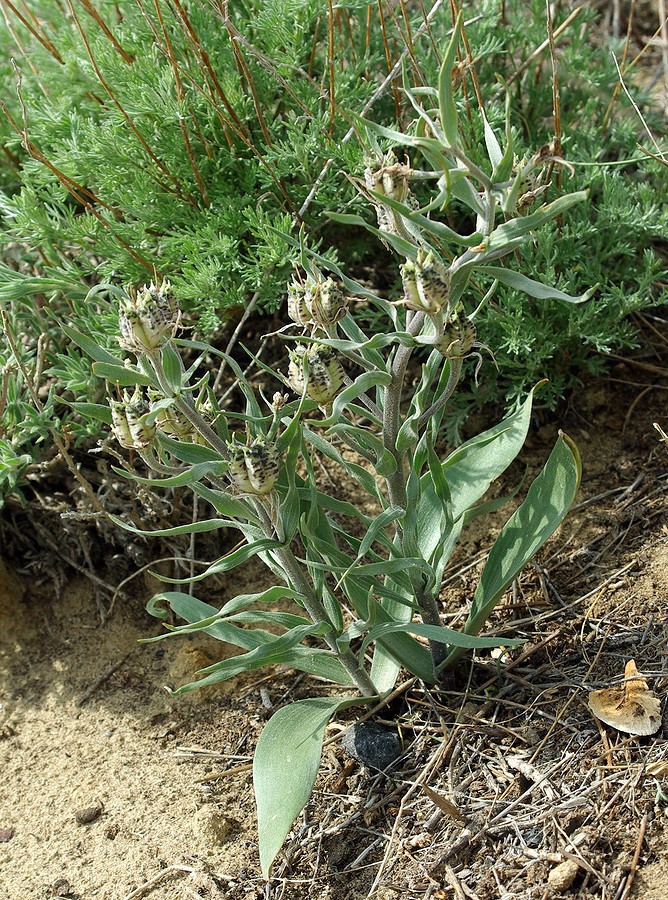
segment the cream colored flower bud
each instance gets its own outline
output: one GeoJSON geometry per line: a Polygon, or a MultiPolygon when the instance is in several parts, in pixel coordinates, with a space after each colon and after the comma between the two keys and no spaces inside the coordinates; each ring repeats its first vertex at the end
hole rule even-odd
{"type": "Polygon", "coordinates": [[[324,345],[315,343],[306,348],[300,346],[290,353],[289,375],[288,380],[297,394],[305,394],[320,406],[330,403],[339,392],[344,384],[344,370],[334,350],[324,345]],[[308,371],[308,379],[306,375],[306,367],[308,371]]]}
{"type": "MultiPolygon", "coordinates": [[[[410,206],[414,206],[414,198],[410,191],[410,182],[413,171],[411,167],[397,162],[396,157],[390,150],[383,158],[380,168],[373,168],[370,164],[366,169],[364,175],[366,188],[373,192],[410,206]]],[[[372,201],[375,209],[379,228],[391,234],[407,237],[405,225],[401,216],[378,199],[373,196],[372,201]]]]}
{"type": "Polygon", "coordinates": [[[314,327],[326,328],[336,323],[346,314],[348,306],[348,300],[331,278],[316,281],[309,276],[305,285],[295,280],[288,286],[288,314],[295,323],[303,327],[314,327]]]}
{"type": "Polygon", "coordinates": [[[169,341],[173,335],[178,322],[179,312],[175,297],[169,282],[165,282],[159,287],[153,284],[143,287],[136,293],[131,293],[121,305],[119,312],[119,343],[122,348],[138,353],[155,351],[169,341]]]}
{"type": "Polygon", "coordinates": [[[309,304],[306,297],[310,295],[309,289],[305,286],[294,279],[288,287],[288,315],[295,323],[303,327],[309,327],[312,323],[312,318],[309,304]]]}
{"type": "Polygon", "coordinates": [[[404,288],[404,304],[407,308],[433,315],[439,313],[442,309],[447,308],[449,296],[449,277],[446,271],[434,261],[433,255],[429,253],[426,257],[420,256],[416,262],[409,260],[401,267],[401,275],[404,288]]]}
{"type": "Polygon", "coordinates": [[[323,327],[328,327],[336,323],[346,314],[348,307],[348,299],[330,277],[321,283],[316,285],[312,292],[310,308],[314,324],[323,327]]]}
{"type": "Polygon", "coordinates": [[[284,408],[289,401],[289,394],[280,392],[275,392],[272,398],[272,408],[277,412],[284,408]]]}
{"type": "MultiPolygon", "coordinates": [[[[156,413],[156,425],[159,431],[177,439],[188,437],[193,433],[193,427],[189,420],[177,409],[175,405],[171,405],[165,408],[160,408],[156,413]]],[[[149,399],[154,402],[163,398],[156,392],[149,391],[149,399]]]]}
{"type": "Polygon", "coordinates": [[[449,278],[441,266],[437,265],[434,260],[432,254],[428,254],[423,261],[419,260],[416,269],[416,281],[418,293],[423,304],[424,311],[432,314],[446,307],[448,303],[450,290],[449,278]]]}
{"type": "Polygon", "coordinates": [[[123,401],[110,400],[110,404],[112,419],[112,430],[122,447],[140,450],[146,448],[153,442],[156,432],[156,425],[146,423],[146,417],[150,410],[150,405],[138,386],[132,396],[128,391],[124,391],[123,401]]]}
{"type": "Polygon", "coordinates": [[[469,354],[475,344],[477,335],[475,326],[469,318],[464,314],[463,310],[459,309],[452,320],[446,324],[441,338],[435,346],[447,359],[461,359],[469,354]]]}
{"type": "Polygon", "coordinates": [[[409,260],[400,267],[400,273],[404,290],[403,304],[408,308],[414,310],[422,310],[422,302],[417,288],[416,271],[416,265],[412,260],[409,260]]]}
{"type": "Polygon", "coordinates": [[[275,444],[267,442],[264,438],[257,438],[248,446],[229,442],[228,447],[230,453],[228,473],[235,486],[242,491],[260,496],[265,496],[274,488],[279,472],[279,454],[275,444]]]}
{"type": "Polygon", "coordinates": [[[129,449],[134,449],[134,443],[127,420],[126,407],[125,402],[110,398],[109,403],[111,411],[112,423],[112,432],[122,447],[129,449]]]}

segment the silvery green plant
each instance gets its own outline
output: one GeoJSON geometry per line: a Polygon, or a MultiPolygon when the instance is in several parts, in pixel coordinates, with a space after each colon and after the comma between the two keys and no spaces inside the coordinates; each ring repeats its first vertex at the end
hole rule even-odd
{"type": "MultiPolygon", "coordinates": [[[[418,113],[415,133],[409,136],[359,119],[369,144],[383,139],[423,157],[429,167],[421,171],[381,150],[367,168],[363,188],[376,211],[377,227],[355,217],[337,215],[338,220],[370,229],[399,255],[403,297],[391,302],[348,278],[335,264],[296,241],[301,265],[288,289],[287,367],[279,373],[258,362],[275,381],[273,397],[257,396],[237,363],[206,344],[178,337],[179,307],[169,284],[150,285],[135,292],[100,286],[119,299],[119,342],[129,357],[115,356],[67,325],[64,331],[95,359],[94,371],[110,383],[110,406],[86,404],[80,411],[107,421],[121,444],[143,458],[154,477],[128,476],[154,489],[189,486],[216,511],[211,519],[150,532],[159,537],[235,528],[246,541],[191,578],[163,580],[191,584],[259,557],[277,582],[259,593],[232,596],[219,609],[182,590],[163,591],[151,599],[148,611],[166,621],[169,609],[187,624],[167,627],[168,636],[202,631],[243,651],[200,671],[201,678],[174,691],[178,694],[269,665],[282,664],[356,691],[356,695],[304,699],[276,711],[259,738],[254,763],[261,868],[265,877],[314,785],[326,724],[342,707],[389,693],[402,667],[432,685],[467,651],[498,646],[500,639],[478,635],[514,578],[564,519],[581,479],[578,449],[561,433],[547,461],[491,547],[462,629],[444,626],[439,594],[444,572],[466,523],[500,505],[481,499],[521,451],[529,427],[533,393],[503,421],[469,440],[442,459],[436,451],[439,434],[468,356],[487,350],[476,338],[475,315],[501,282],[540,300],[582,301],[497,264],[542,225],[585,198],[578,193],[541,205],[543,156],[516,161],[509,127],[504,149],[484,119],[489,165],[483,170],[469,159],[462,144],[450,78],[461,28],[461,18],[445,53],[438,87],[406,94],[418,113]],[[220,410],[202,363],[213,355],[226,359],[246,400],[242,411],[220,410]],[[317,458],[333,461],[369,502],[352,504],[318,478],[317,458]],[[464,237],[441,222],[436,214],[454,198],[474,215],[477,231],[464,237]],[[351,311],[361,298],[385,318],[387,329],[370,336],[359,328],[351,311]],[[420,208],[412,186],[432,179],[436,185],[432,201],[420,208]],[[474,275],[477,283],[492,282],[483,300],[471,309],[469,286],[474,275]],[[276,610],[275,603],[290,599],[296,611],[276,610]]],[[[147,534],[119,518],[122,528],[147,534]]],[[[504,637],[507,648],[519,642],[504,637]]]]}

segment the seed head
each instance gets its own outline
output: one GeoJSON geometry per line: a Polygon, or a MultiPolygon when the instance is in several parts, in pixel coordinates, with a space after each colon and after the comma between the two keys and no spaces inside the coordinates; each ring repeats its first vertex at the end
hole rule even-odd
{"type": "Polygon", "coordinates": [[[288,286],[288,314],[295,323],[304,327],[315,327],[326,328],[336,323],[346,314],[348,306],[348,300],[332,279],[315,280],[309,276],[305,285],[295,280],[288,286]]]}
{"type": "Polygon", "coordinates": [[[435,262],[433,255],[429,253],[424,257],[421,253],[416,262],[409,260],[401,266],[401,275],[404,288],[404,305],[410,309],[424,312],[430,315],[435,315],[448,306],[449,292],[449,276],[442,266],[435,262]]]}
{"type": "Polygon", "coordinates": [[[436,349],[449,359],[461,359],[468,355],[474,346],[477,335],[475,326],[469,318],[464,314],[463,310],[459,309],[445,327],[442,336],[436,345],[436,349]]]}
{"type": "MultiPolygon", "coordinates": [[[[398,163],[394,153],[390,150],[383,158],[381,165],[374,169],[370,164],[366,169],[364,175],[366,188],[375,193],[412,206],[414,198],[410,191],[410,181],[413,171],[411,166],[398,163]]],[[[393,210],[376,198],[371,198],[376,212],[379,228],[391,234],[404,235],[405,230],[399,215],[393,210]]]]}

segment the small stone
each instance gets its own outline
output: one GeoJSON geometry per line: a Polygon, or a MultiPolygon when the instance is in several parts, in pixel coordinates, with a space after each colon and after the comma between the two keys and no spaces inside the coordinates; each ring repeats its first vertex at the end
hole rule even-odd
{"type": "Polygon", "coordinates": [[[556,891],[561,892],[569,889],[572,885],[579,872],[579,866],[577,862],[569,859],[555,866],[550,872],[548,876],[548,885],[556,891]]]}
{"type": "Polygon", "coordinates": [[[14,829],[10,827],[0,827],[0,843],[5,843],[9,841],[14,835],[14,829]]]}
{"type": "Polygon", "coordinates": [[[211,806],[204,806],[195,813],[194,820],[194,831],[204,845],[210,849],[214,849],[228,842],[238,831],[237,824],[232,820],[211,806]]]}
{"type": "Polygon", "coordinates": [[[70,884],[66,878],[59,878],[50,885],[49,890],[49,896],[57,900],[63,900],[63,898],[70,898],[72,895],[72,890],[70,884]]]}
{"type": "Polygon", "coordinates": [[[92,823],[99,818],[103,810],[102,806],[99,803],[94,806],[88,807],[77,810],[75,814],[75,818],[78,825],[87,825],[92,823]]]}
{"type": "Polygon", "coordinates": [[[362,722],[352,726],[345,734],[341,743],[345,751],[356,760],[371,768],[383,770],[392,764],[400,755],[402,751],[401,740],[396,732],[373,722],[362,722]]]}

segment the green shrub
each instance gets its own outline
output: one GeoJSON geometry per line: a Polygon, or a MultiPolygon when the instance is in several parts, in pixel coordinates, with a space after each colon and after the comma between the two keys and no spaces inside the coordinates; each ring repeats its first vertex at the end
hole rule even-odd
{"type": "MultiPolygon", "coordinates": [[[[352,120],[378,90],[391,63],[404,53],[404,70],[373,104],[374,120],[407,129],[416,114],[399,87],[434,83],[440,60],[435,50],[452,25],[448,10],[441,8],[431,25],[432,40],[418,34],[422,15],[411,20],[409,48],[405,23],[397,16],[367,19],[367,3],[336,7],[333,26],[334,66],[328,62],[330,32],[322,4],[312,0],[234,3],[227,22],[208,4],[147,4],[81,3],[66,17],[56,0],[28,3],[30,30],[9,11],[0,31],[3,46],[19,45],[0,61],[0,79],[6,114],[0,124],[4,166],[0,168],[0,298],[4,299],[27,373],[40,371],[49,400],[40,414],[46,434],[67,425],[76,441],[85,441],[96,429],[72,415],[69,401],[94,401],[102,388],[85,359],[50,325],[49,313],[66,313],[77,327],[108,347],[115,327],[110,305],[83,303],[87,288],[104,280],[133,285],[158,277],[170,279],[197,331],[221,344],[221,324],[250,308],[265,314],[279,307],[294,253],[279,235],[294,235],[300,226],[329,257],[379,276],[387,261],[361,230],[323,224],[322,211],[362,210],[357,190],[345,174],[362,179],[366,138],[345,141],[352,120]]],[[[582,8],[556,43],[561,90],[562,152],[573,170],[562,170],[563,190],[590,189],[590,201],[567,220],[537,232],[534,243],[519,249],[522,271],[576,294],[595,281],[601,286],[593,303],[566,308],[529,304],[511,288],[500,287],[499,300],[479,317],[478,334],[495,349],[499,372],[488,362],[483,385],[461,393],[445,434],[454,443],[469,408],[487,401],[514,400],[547,374],[551,380],[540,401],[551,407],[580,377],[601,371],[605,351],[631,346],[635,335],[628,313],[664,300],[654,246],[668,225],[665,203],[666,170],[636,148],[643,127],[622,91],[612,56],[593,45],[594,12],[582,8]]],[[[546,37],[543,3],[478,3],[467,31],[491,126],[504,128],[503,88],[489,89],[500,75],[510,86],[511,125],[519,157],[553,140],[552,68],[547,50],[523,66],[546,37]]],[[[0,425],[13,452],[0,458],[12,469],[25,452],[37,460],[45,442],[21,425],[33,403],[20,379],[13,387],[14,406],[0,408],[0,425]]],[[[458,94],[468,154],[480,163],[484,158],[484,130],[469,74],[458,94]]],[[[455,200],[447,212],[458,230],[473,229],[469,212],[455,200]]],[[[634,96],[651,124],[651,109],[638,85],[630,81],[634,96]]],[[[10,347],[0,339],[0,362],[16,371],[10,347]]],[[[378,138],[381,151],[393,142],[378,138]]]]}

